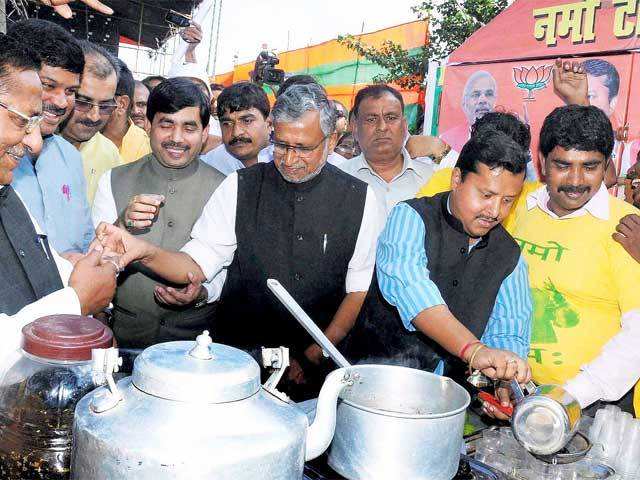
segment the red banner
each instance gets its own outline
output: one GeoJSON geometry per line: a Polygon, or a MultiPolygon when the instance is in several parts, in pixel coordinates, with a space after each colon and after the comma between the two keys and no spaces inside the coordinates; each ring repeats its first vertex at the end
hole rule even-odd
{"type": "Polygon", "coordinates": [[[517,0],[485,27],[477,31],[460,47],[450,56],[449,64],[515,60],[525,58],[555,57],[560,56],[620,52],[640,48],[640,6],[638,0],[588,0],[569,2],[558,0],[517,0]]]}
{"type": "Polygon", "coordinates": [[[590,102],[607,113],[617,134],[614,158],[619,174],[624,175],[629,166],[633,164],[640,149],[640,56],[632,51],[640,48],[640,0],[586,0],[570,2],[555,0],[517,0],[490,23],[473,34],[464,44],[451,54],[445,75],[440,111],[439,131],[442,138],[458,151],[469,137],[469,125],[486,111],[503,110],[515,113],[531,126],[533,155],[536,162],[539,132],[544,118],[555,107],[561,105],[561,101],[554,93],[551,75],[555,58],[568,56],[582,58],[588,76],[590,102]]]}

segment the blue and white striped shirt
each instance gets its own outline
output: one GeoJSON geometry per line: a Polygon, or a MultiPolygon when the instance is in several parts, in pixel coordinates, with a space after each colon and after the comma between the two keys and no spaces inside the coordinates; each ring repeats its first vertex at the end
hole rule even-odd
{"type": "MultiPolygon", "coordinates": [[[[446,304],[437,286],[429,277],[428,260],[425,249],[426,230],[422,218],[412,207],[405,203],[401,203],[394,207],[378,240],[376,261],[378,282],[382,293],[386,300],[397,308],[404,325],[409,331],[415,331],[412,321],[423,310],[439,305],[446,304]]],[[[498,292],[495,304],[482,337],[481,341],[490,347],[512,351],[525,360],[529,350],[532,312],[532,306],[527,265],[521,255],[518,262],[512,273],[505,278],[498,292]]]]}

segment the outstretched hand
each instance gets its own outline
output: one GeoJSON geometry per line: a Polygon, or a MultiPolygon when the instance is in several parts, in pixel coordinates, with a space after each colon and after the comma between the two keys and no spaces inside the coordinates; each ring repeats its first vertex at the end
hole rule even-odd
{"type": "MultiPolygon", "coordinates": [[[[54,11],[67,20],[72,17],[72,11],[68,4],[76,0],[40,0],[40,3],[44,5],[53,7],[54,11]]],[[[89,7],[105,15],[110,15],[114,13],[112,9],[98,0],[79,0],[89,7]]]]}
{"type": "Polygon", "coordinates": [[[94,248],[98,246],[106,251],[119,255],[119,262],[120,268],[124,268],[132,262],[139,260],[144,260],[150,257],[153,251],[153,246],[147,242],[139,238],[132,235],[127,231],[112,224],[101,222],[96,229],[96,238],[91,244],[90,249],[94,248]]]}
{"type": "Polygon", "coordinates": [[[183,30],[180,34],[181,38],[187,43],[197,45],[202,41],[202,30],[199,24],[192,21],[190,25],[183,30]]]}
{"type": "Polygon", "coordinates": [[[580,105],[589,106],[588,91],[588,84],[587,75],[582,62],[563,60],[559,58],[555,62],[555,67],[553,70],[553,81],[554,91],[567,105],[580,105]]]}
{"type": "Polygon", "coordinates": [[[508,381],[515,379],[522,384],[530,380],[531,376],[531,371],[527,362],[510,351],[495,349],[484,346],[483,348],[477,350],[477,354],[473,356],[472,361],[469,365],[471,369],[480,371],[489,378],[495,380],[503,380],[508,381]]]}
{"type": "Polygon", "coordinates": [[[640,216],[635,214],[631,214],[622,218],[619,224],[616,228],[617,232],[612,235],[613,239],[622,245],[623,247],[631,256],[636,261],[640,263],[640,216]]]}
{"type": "Polygon", "coordinates": [[[207,297],[207,290],[192,272],[188,273],[189,284],[182,288],[167,287],[159,285],[156,286],[154,290],[154,295],[159,302],[164,304],[182,307],[189,305],[194,304],[200,300],[205,300],[207,297]]]}

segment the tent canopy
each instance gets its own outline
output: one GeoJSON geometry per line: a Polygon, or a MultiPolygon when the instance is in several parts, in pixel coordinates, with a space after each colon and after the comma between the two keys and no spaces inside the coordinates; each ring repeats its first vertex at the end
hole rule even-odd
{"type": "Polygon", "coordinates": [[[615,7],[610,0],[586,0],[582,1],[552,0],[517,0],[483,28],[478,30],[450,55],[448,64],[481,63],[485,62],[510,61],[521,59],[552,58],[562,56],[611,53],[627,51],[640,48],[640,40],[635,30],[640,31],[636,24],[640,20],[625,2],[615,7]]]}
{"type": "MultiPolygon", "coordinates": [[[[77,37],[88,39],[116,51],[119,40],[131,44],[137,44],[139,39],[141,45],[155,49],[162,45],[169,35],[170,31],[169,25],[165,21],[166,14],[171,10],[187,14],[203,0],[102,0],[116,12],[111,16],[105,16],[87,7],[81,2],[72,2],[70,5],[74,12],[74,16],[70,20],[65,20],[54,12],[52,8],[36,4],[28,3],[27,12],[30,17],[35,17],[53,21],[63,26],[77,37]]],[[[9,19],[18,19],[17,13],[10,8],[8,12],[9,19]]]]}

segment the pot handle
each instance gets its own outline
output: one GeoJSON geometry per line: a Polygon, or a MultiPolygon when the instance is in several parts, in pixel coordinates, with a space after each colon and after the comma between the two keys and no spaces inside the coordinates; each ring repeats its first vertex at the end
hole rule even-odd
{"type": "Polygon", "coordinates": [[[92,362],[93,372],[95,376],[103,376],[104,382],[108,385],[105,391],[95,394],[90,403],[90,409],[95,413],[102,413],[112,409],[123,399],[122,395],[118,389],[112,374],[118,372],[120,366],[122,366],[122,359],[119,355],[119,350],[114,347],[105,349],[92,349],[92,362]]]}
{"type": "Polygon", "coordinates": [[[337,403],[340,394],[345,387],[353,385],[354,382],[348,369],[341,368],[333,371],[327,377],[321,389],[318,399],[315,418],[312,424],[308,427],[306,435],[305,461],[313,460],[322,454],[327,449],[331,442],[335,432],[337,403]]]}
{"type": "Polygon", "coordinates": [[[263,389],[285,402],[289,402],[290,400],[286,394],[277,390],[277,385],[279,382],[285,371],[290,365],[289,349],[282,346],[278,348],[262,348],[262,361],[265,368],[275,369],[263,386],[263,389]]]}

